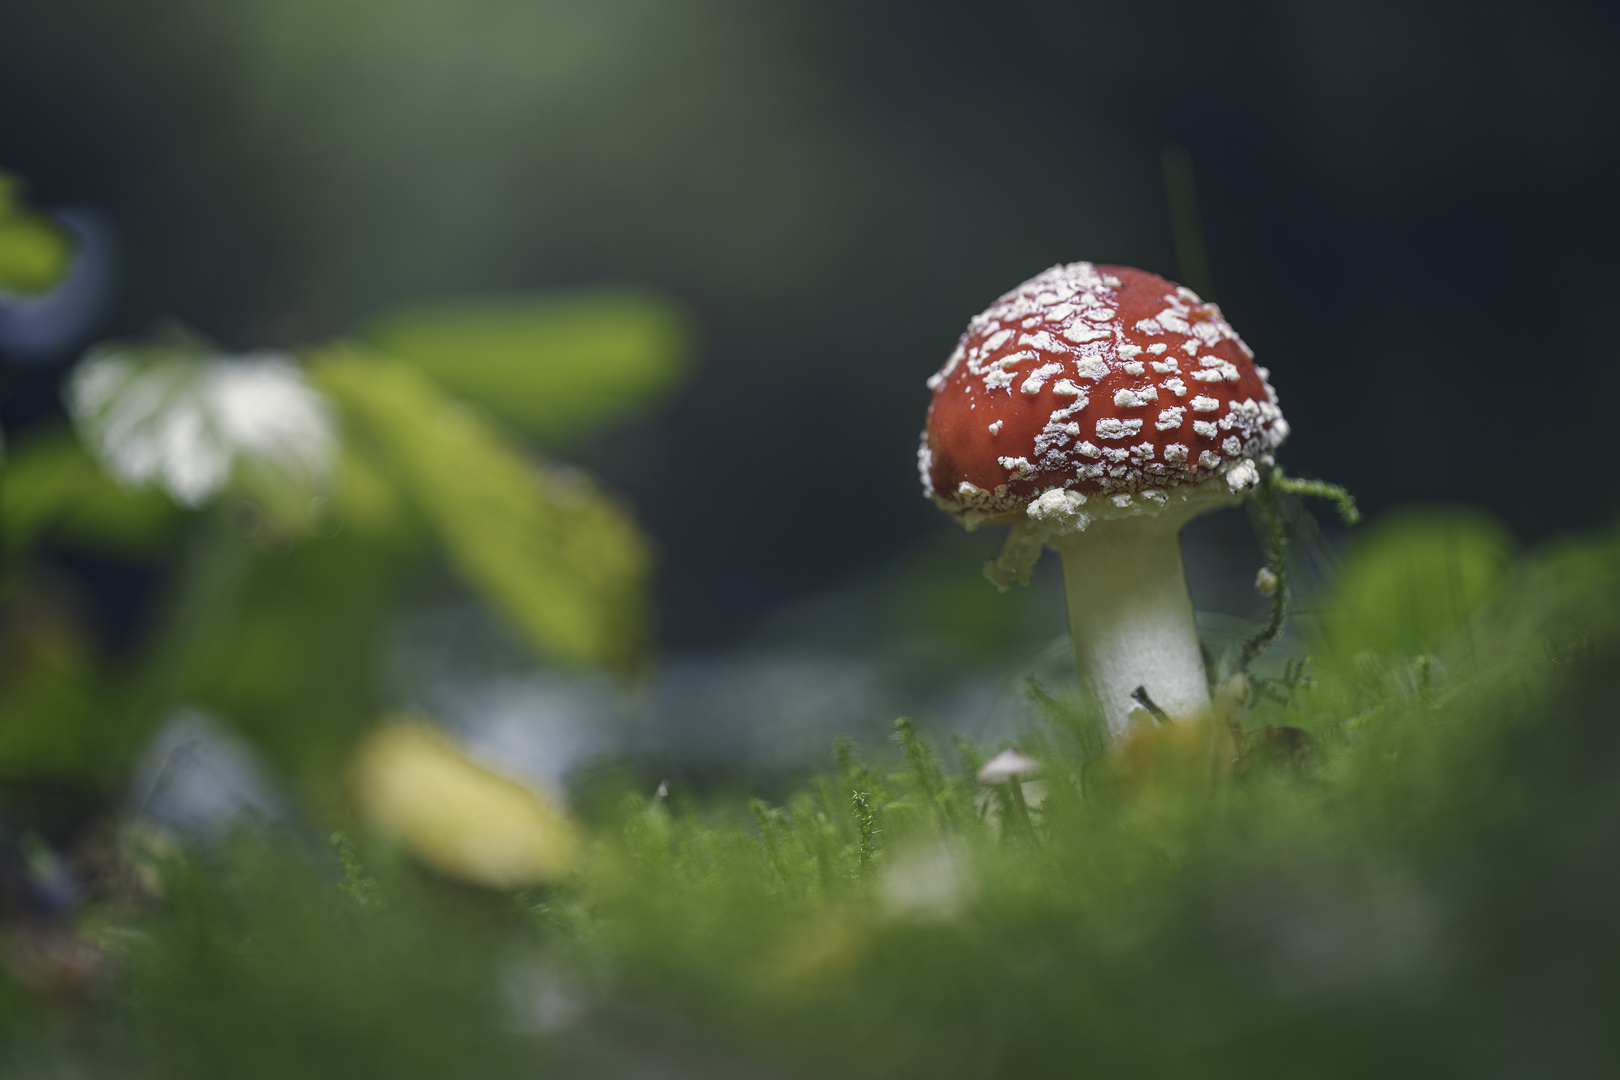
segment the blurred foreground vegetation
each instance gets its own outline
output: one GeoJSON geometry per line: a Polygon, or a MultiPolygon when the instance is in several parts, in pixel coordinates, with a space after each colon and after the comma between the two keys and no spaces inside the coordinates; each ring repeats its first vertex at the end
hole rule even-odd
{"type": "Polygon", "coordinates": [[[1048,770],[1026,788],[1027,819],[1003,789],[980,789],[973,769],[992,748],[960,744],[943,756],[908,724],[867,764],[845,744],[830,767],[779,804],[655,791],[602,778],[578,802],[589,838],[571,874],[529,890],[473,890],[423,872],[371,832],[325,844],[313,830],[243,830],[221,845],[181,852],[130,830],[112,840],[97,898],[60,925],[13,926],[3,1029],[12,1068],[43,1076],[51,1067],[160,1076],[841,1075],[1317,1075],[1604,1075],[1615,1063],[1620,741],[1615,712],[1620,655],[1620,540],[1599,535],[1505,563],[1498,533],[1467,515],[1432,514],[1375,524],[1315,622],[1307,676],[1258,684],[1237,738],[1221,727],[1146,730],[1117,756],[1099,759],[1083,712],[1041,693],[1049,720],[1021,742],[1048,770]]]}
{"type": "MultiPolygon", "coordinates": [[[[1602,532],[1522,555],[1490,518],[1458,508],[1414,509],[1371,522],[1293,621],[1295,633],[1244,677],[1223,654],[1216,716],[1149,728],[1107,755],[1074,689],[1007,672],[1041,718],[1016,740],[1045,770],[1024,786],[981,787],[974,774],[999,747],[940,741],[906,720],[886,747],[835,746],[827,770],[772,798],[686,788],[606,767],[563,794],[498,774],[389,696],[382,653],[391,618],[446,577],[490,607],[542,663],[643,676],[651,659],[647,590],[653,549],[622,502],[562,461],[570,437],[655,402],[683,373],[691,336],[677,307],[631,290],[400,311],[338,344],[234,358],[176,327],[93,351],[69,382],[70,429],[29,432],[0,467],[4,627],[0,640],[0,1072],[22,1076],[446,1076],[1611,1075],[1620,1061],[1612,1023],[1620,958],[1620,537],[1602,532]],[[205,715],[236,734],[292,793],[294,806],[236,818],[230,832],[188,835],[150,819],[135,771],[176,717],[205,715]],[[148,624],[119,649],[100,642],[60,565],[69,556],[131,566],[155,583],[148,624]]],[[[1284,498],[1291,536],[1308,535],[1311,519],[1284,498]]]]}

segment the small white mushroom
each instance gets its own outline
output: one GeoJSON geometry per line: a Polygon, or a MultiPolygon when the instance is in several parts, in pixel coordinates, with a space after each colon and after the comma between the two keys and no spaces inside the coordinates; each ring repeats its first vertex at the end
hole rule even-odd
{"type": "Polygon", "coordinates": [[[1009,748],[1003,750],[984,764],[977,773],[977,781],[983,786],[996,786],[1013,781],[1021,781],[1034,778],[1044,771],[1040,762],[1016,750],[1009,748]]]}

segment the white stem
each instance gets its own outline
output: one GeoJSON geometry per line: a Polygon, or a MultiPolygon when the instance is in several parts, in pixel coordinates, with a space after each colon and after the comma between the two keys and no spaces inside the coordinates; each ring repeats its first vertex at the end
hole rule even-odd
{"type": "Polygon", "coordinates": [[[1179,527],[1186,518],[1172,512],[1159,517],[1138,517],[1095,522],[1087,530],[1052,541],[1061,556],[1069,621],[1081,683],[1095,695],[1113,740],[1118,741],[1129,731],[1129,714],[1137,705],[1130,695],[1141,686],[1154,703],[1172,717],[1187,716],[1209,707],[1206,677],[1178,539],[1179,527]]]}

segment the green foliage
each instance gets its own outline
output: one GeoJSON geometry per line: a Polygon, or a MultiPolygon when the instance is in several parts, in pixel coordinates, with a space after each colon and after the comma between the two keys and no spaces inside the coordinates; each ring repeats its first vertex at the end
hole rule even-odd
{"type": "Polygon", "coordinates": [[[67,271],[73,254],[73,242],[64,230],[43,216],[28,209],[24,203],[22,180],[0,170],[0,292],[35,294],[49,292],[67,271]]]}
{"type": "Polygon", "coordinates": [[[261,543],[259,535],[245,535],[230,513],[218,513],[201,521],[176,584],[168,616],[142,674],[142,696],[148,724],[176,702],[201,706],[248,736],[281,772],[296,781],[312,804],[335,813],[340,796],[336,780],[353,739],[387,703],[380,697],[379,676],[386,622],[397,608],[400,592],[428,551],[420,532],[402,521],[396,530],[381,539],[351,527],[290,546],[261,543]]]}
{"type": "Polygon", "coordinates": [[[379,894],[380,887],[376,878],[366,872],[346,834],[338,830],[330,835],[329,842],[340,863],[343,875],[341,889],[361,910],[374,910],[380,908],[383,903],[379,894]]]}
{"type": "Polygon", "coordinates": [[[0,778],[17,786],[37,782],[89,788],[121,746],[118,701],[98,667],[93,641],[69,600],[50,579],[27,582],[10,596],[8,621],[0,627],[0,778]]]}
{"type": "Polygon", "coordinates": [[[420,369],[450,393],[482,407],[526,432],[556,442],[637,411],[666,395],[687,373],[694,332],[686,313],[661,296],[629,288],[599,288],[558,294],[421,305],[384,315],[365,336],[380,351],[420,369]]]}
{"type": "MultiPolygon", "coordinates": [[[[869,893],[812,884],[829,829],[816,789],[858,776],[848,747],[837,751],[839,780],[818,779],[780,810],[754,808],[763,839],[695,820],[663,820],[658,846],[637,846],[598,866],[595,941],[612,953],[623,980],[650,1001],[684,1000],[686,1012],[742,1041],[766,1061],[794,1065],[812,1075],[931,1076],[1073,1075],[1077,1062],[1100,1075],[1366,1075],[1394,1054],[1415,1071],[1472,1074],[1500,1051],[1557,1058],[1559,1072],[1600,1072],[1615,1059],[1596,1038],[1617,998],[1601,957],[1620,957],[1620,935],[1605,914],[1620,894],[1606,847],[1620,832],[1620,746],[1613,721],[1620,643],[1620,543],[1609,537],[1532,561],[1474,603],[1471,623],[1411,640],[1426,652],[1328,653],[1318,684],[1295,683],[1298,706],[1265,698],[1249,718],[1238,771],[1226,782],[1201,781],[1204,745],[1165,728],[1119,751],[1083,786],[1080,760],[1062,737],[1032,738],[1050,769],[1024,829],[1016,807],[950,816],[909,812],[970,781],[943,771],[912,724],[900,726],[903,768],[891,775],[892,802],[871,805],[876,846],[869,893]],[[1316,716],[1315,735],[1278,754],[1280,726],[1316,716]],[[1584,913],[1557,930],[1542,921],[1565,903],[1584,913]],[[801,881],[786,897],[770,883],[801,881]]],[[[1417,546],[1458,527],[1455,515],[1427,515],[1424,530],[1399,517],[1387,526],[1417,546]]],[[[1347,566],[1347,580],[1376,581],[1392,549],[1370,542],[1347,566]]],[[[1453,547],[1490,552],[1488,526],[1453,547]]]]}
{"type": "Polygon", "coordinates": [[[174,535],[180,518],[171,502],[155,489],[131,490],[112,479],[85,451],[69,430],[54,428],[27,436],[13,447],[0,488],[0,525],[9,557],[13,558],[40,539],[46,538],[83,550],[148,558],[161,552],[174,535]]]}
{"type": "Polygon", "coordinates": [[[875,840],[876,834],[875,817],[872,810],[869,796],[866,792],[857,790],[851,793],[851,801],[858,825],[858,876],[864,877],[872,868],[875,855],[875,840]]]}
{"type": "Polygon", "coordinates": [[[59,576],[42,572],[31,563],[34,551],[44,543],[132,563],[160,559],[176,536],[180,517],[173,504],[156,490],[131,490],[109,478],[64,428],[32,432],[17,444],[0,477],[0,566],[5,571],[0,590],[6,604],[0,611],[0,777],[13,784],[67,784],[87,795],[117,773],[110,771],[130,749],[139,728],[131,724],[129,690],[105,670],[84,605],[59,576]]]}
{"type": "Polygon", "coordinates": [[[1412,507],[1383,518],[1355,535],[1350,557],[1334,585],[1335,597],[1320,630],[1325,646],[1349,655],[1359,651],[1421,653],[1458,631],[1493,592],[1511,567],[1517,544],[1500,524],[1484,513],[1467,507],[1412,507]]]}
{"type": "MultiPolygon", "coordinates": [[[[1404,1072],[1466,1076],[1522,1061],[1559,1075],[1607,1075],[1617,1060],[1602,1035],[1615,1006],[1620,882],[1611,854],[1620,838],[1620,537],[1602,535],[1509,564],[1470,591],[1424,634],[1392,640],[1360,617],[1368,597],[1338,591],[1316,621],[1373,628],[1350,649],[1326,646],[1280,695],[1261,694],[1236,735],[1177,724],[1102,754],[1090,717],[1031,683],[1044,722],[1020,740],[1047,773],[1000,799],[972,779],[988,748],[959,739],[953,766],[916,722],[897,723],[895,744],[866,760],[848,740],[834,745],[832,766],[774,804],[721,797],[683,804],[628,793],[595,822],[595,848],[580,880],[508,902],[443,887],[340,835],[334,864],[282,844],[239,837],[212,860],[165,865],[162,902],[147,914],[121,914],[120,978],[98,993],[114,1021],[97,1038],[54,1041],[57,1073],[94,1073],[105,1060],[151,1076],[436,1076],[625,1075],[627,1038],[662,1068],[710,1076],[741,1059],[740,1072],[905,1077],[1096,1075],[1185,1077],[1370,1076],[1398,1059],[1404,1072]],[[1212,770],[1212,747],[1237,759],[1212,770]]],[[[1433,509],[1376,522],[1344,567],[1344,581],[1399,590],[1389,565],[1472,564],[1507,543],[1485,520],[1433,509]]],[[[17,1000],[0,994],[0,1029],[37,1038],[17,1000]]],[[[1422,607],[1449,596],[1443,573],[1412,577],[1422,607]]]]}
{"type": "Polygon", "coordinates": [[[374,472],[386,476],[422,514],[446,548],[457,570],[540,651],[577,664],[604,664],[628,671],[643,658],[648,632],[646,592],[651,566],[650,547],[628,512],[582,473],[530,461],[474,413],[445,395],[419,373],[404,364],[340,348],[319,355],[311,369],[317,384],[337,402],[356,451],[374,472]]]}
{"type": "MultiPolygon", "coordinates": [[[[182,328],[169,326],[149,339],[94,348],[68,380],[66,396],[75,429],[31,432],[17,448],[0,485],[5,609],[0,624],[0,775],[70,780],[88,789],[122,782],[119,770],[157,722],[180,703],[202,708],[245,734],[324,813],[342,813],[341,771],[353,738],[381,710],[380,669],[386,626],[438,544],[461,577],[545,657],[630,671],[646,657],[651,548],[626,508],[582,473],[531,458],[483,417],[408,364],[343,348],[326,349],[306,364],[281,353],[229,356],[182,328]],[[165,598],[146,647],[126,668],[109,669],[74,605],[34,556],[63,547],[150,566],[166,576],[165,598]]],[[[622,296],[559,306],[567,332],[588,335],[588,312],[621,364],[597,384],[567,391],[583,418],[616,415],[641,400],[614,377],[644,363],[643,389],[672,377],[673,353],[653,348],[656,300],[622,296]],[[643,330],[614,328],[619,315],[643,330]]],[[[519,381],[504,397],[539,392],[519,381]]]]}
{"type": "Polygon", "coordinates": [[[488,1021],[501,1013],[500,985],[491,975],[499,956],[496,938],[481,931],[479,913],[449,897],[395,888],[388,910],[358,908],[336,888],[332,875],[287,851],[252,842],[235,844],[223,866],[172,864],[165,873],[166,903],[127,950],[129,993],[120,1002],[120,1019],[129,1032],[120,1072],[169,1079],[197,1077],[382,1076],[404,1078],[511,1075],[521,1062],[515,1039],[488,1021]],[[217,873],[222,870],[251,889],[220,889],[217,873]]]}

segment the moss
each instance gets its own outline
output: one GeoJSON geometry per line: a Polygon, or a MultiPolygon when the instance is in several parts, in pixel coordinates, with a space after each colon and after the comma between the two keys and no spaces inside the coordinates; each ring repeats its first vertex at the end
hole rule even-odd
{"type": "Polygon", "coordinates": [[[142,912],[105,912],[96,935],[115,973],[68,1006],[48,1004],[14,956],[1,1002],[11,1067],[187,1076],[503,1076],[753,1072],[853,1076],[1150,1076],[1603,1073],[1617,1063],[1605,1033],[1616,1002],[1620,889],[1620,542],[1603,535],[1509,562],[1495,527],[1468,514],[1434,509],[1371,527],[1302,633],[1311,653],[1206,725],[1161,726],[1104,755],[1093,720],[1031,682],[1041,722],[1020,743],[1047,771],[1023,790],[1028,817],[972,780],[990,750],[961,739],[944,755],[921,725],[899,721],[892,744],[865,755],[840,740],[826,769],[774,803],[731,796],[597,800],[585,870],[567,883],[506,898],[438,882],[356,836],[335,849],[243,836],[212,857],[164,864],[162,900],[142,912]],[[1394,603],[1429,612],[1420,621],[1384,617],[1394,603]]]}

